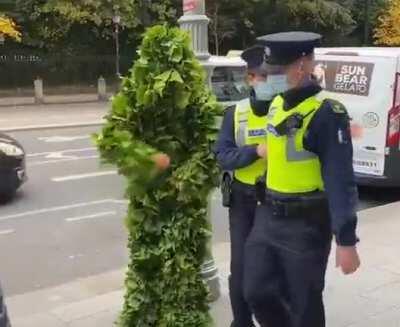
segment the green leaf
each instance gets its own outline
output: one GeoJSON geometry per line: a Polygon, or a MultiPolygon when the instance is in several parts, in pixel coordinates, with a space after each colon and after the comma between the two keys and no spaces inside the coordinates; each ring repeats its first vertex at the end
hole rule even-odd
{"type": "Polygon", "coordinates": [[[171,74],[174,72],[171,70],[169,71],[167,71],[161,74],[155,78],[156,81],[154,85],[154,89],[162,98],[164,90],[166,87],[167,83],[171,76],[171,74]]]}
{"type": "Polygon", "coordinates": [[[171,73],[170,78],[169,76],[169,81],[174,82],[176,82],[180,84],[184,84],[184,82],[180,74],[175,70],[174,69],[171,73]]]}
{"type": "Polygon", "coordinates": [[[149,106],[154,103],[154,98],[155,96],[154,91],[147,89],[144,94],[143,99],[143,103],[145,106],[149,106]]]}
{"type": "Polygon", "coordinates": [[[189,104],[191,95],[191,92],[187,90],[186,90],[184,86],[177,86],[175,92],[174,97],[174,101],[178,109],[182,109],[186,108],[189,104]]]}
{"type": "Polygon", "coordinates": [[[181,62],[181,61],[183,57],[183,49],[182,47],[174,46],[170,48],[170,60],[175,63],[181,62]]]}
{"type": "Polygon", "coordinates": [[[115,115],[125,117],[127,112],[128,104],[128,100],[126,96],[124,94],[120,93],[119,92],[112,100],[112,108],[113,112],[115,115]]]}

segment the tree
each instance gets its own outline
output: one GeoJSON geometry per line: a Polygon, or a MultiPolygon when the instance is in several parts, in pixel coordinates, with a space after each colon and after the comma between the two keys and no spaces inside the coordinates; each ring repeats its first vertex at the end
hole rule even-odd
{"type": "Polygon", "coordinates": [[[207,221],[207,199],[210,191],[218,183],[218,170],[211,151],[211,145],[217,134],[216,119],[221,109],[205,85],[205,74],[190,47],[190,40],[187,34],[179,29],[156,26],[146,32],[140,50],[140,57],[136,62],[129,76],[123,79],[121,90],[113,99],[112,108],[101,134],[96,138],[98,147],[105,162],[117,165],[120,173],[126,177],[128,184],[126,195],[130,202],[126,222],[129,234],[130,261],[125,283],[126,291],[124,308],[118,324],[122,327],[141,326],[189,327],[206,327],[211,325],[207,302],[208,292],[200,274],[201,266],[207,252],[206,246],[210,233],[207,221]],[[151,158],[157,153],[167,153],[172,159],[172,167],[160,174],[155,168],[151,158]]]}
{"type": "Polygon", "coordinates": [[[388,4],[387,8],[379,17],[377,27],[376,26],[374,37],[377,44],[392,46],[400,46],[400,27],[399,23],[400,19],[400,0],[390,0],[388,4]]]}
{"type": "Polygon", "coordinates": [[[18,31],[15,23],[10,19],[4,16],[0,16],[0,38],[9,37],[17,41],[21,41],[21,35],[19,31],[18,31]]]}
{"type": "Polygon", "coordinates": [[[349,34],[347,38],[338,40],[339,44],[356,46],[361,45],[369,45],[373,38],[373,28],[370,28],[375,26],[379,16],[382,10],[386,7],[387,0],[342,0],[341,2],[343,6],[350,9],[353,18],[355,22],[355,29],[349,34]]]}
{"type": "MultiPolygon", "coordinates": [[[[125,37],[127,42],[132,42],[135,46],[147,26],[157,23],[169,22],[175,20],[176,10],[174,6],[177,0],[166,0],[159,2],[148,0],[79,0],[75,1],[65,0],[17,0],[16,9],[24,15],[29,32],[27,39],[31,44],[50,49],[57,48],[63,50],[66,43],[73,45],[81,40],[82,44],[89,43],[87,50],[91,49],[95,44],[97,49],[103,45],[101,41],[111,39],[113,34],[113,15],[118,14],[121,18],[122,37],[125,37]]],[[[108,46],[103,48],[112,48],[108,46]]]]}
{"type": "Polygon", "coordinates": [[[329,40],[333,37],[349,34],[356,26],[355,22],[352,17],[351,9],[347,5],[349,0],[330,1],[326,0],[289,0],[285,1],[269,0],[207,0],[209,15],[212,21],[210,27],[211,39],[215,45],[216,39],[223,40],[222,49],[227,50],[232,47],[243,48],[254,42],[255,37],[261,35],[272,33],[297,29],[320,32],[329,40]]]}
{"type": "Polygon", "coordinates": [[[209,30],[212,37],[212,43],[214,46],[216,56],[220,54],[220,49],[221,43],[227,39],[232,39],[237,31],[236,19],[228,15],[224,14],[222,9],[225,4],[220,0],[215,1],[209,1],[209,5],[207,8],[208,16],[210,19],[210,23],[209,30]]]}
{"type": "Polygon", "coordinates": [[[342,6],[339,2],[322,0],[303,1],[295,0],[290,0],[282,3],[284,3],[287,18],[290,26],[318,31],[325,34],[334,33],[338,33],[345,34],[351,32],[355,23],[352,17],[350,10],[342,6]]]}

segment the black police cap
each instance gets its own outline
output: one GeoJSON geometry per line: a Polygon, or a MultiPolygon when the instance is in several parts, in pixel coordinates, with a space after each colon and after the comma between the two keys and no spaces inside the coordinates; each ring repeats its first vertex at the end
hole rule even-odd
{"type": "Polygon", "coordinates": [[[247,49],[242,52],[241,57],[247,64],[248,69],[256,69],[261,67],[266,60],[266,51],[265,47],[260,45],[256,45],[247,49]]]}
{"type": "Polygon", "coordinates": [[[319,34],[308,32],[285,32],[281,33],[271,34],[256,38],[261,45],[269,48],[270,54],[267,59],[267,63],[273,65],[287,65],[294,62],[298,59],[313,53],[315,48],[321,45],[322,36],[319,34]]]}

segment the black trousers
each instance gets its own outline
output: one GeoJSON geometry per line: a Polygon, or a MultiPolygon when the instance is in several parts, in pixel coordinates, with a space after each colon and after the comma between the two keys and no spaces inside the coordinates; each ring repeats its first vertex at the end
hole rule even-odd
{"type": "Polygon", "coordinates": [[[244,292],[246,300],[255,314],[256,318],[262,327],[325,327],[325,316],[322,293],[324,289],[325,275],[331,244],[331,235],[329,219],[329,213],[322,213],[317,222],[309,217],[302,216],[292,217],[277,216],[273,214],[272,209],[265,206],[258,206],[256,216],[255,225],[246,245],[245,254],[245,273],[244,292]]]}
{"type": "Polygon", "coordinates": [[[253,227],[257,203],[256,202],[253,188],[243,185],[238,182],[234,182],[232,189],[232,197],[229,212],[229,219],[231,246],[231,263],[230,267],[231,273],[229,280],[230,298],[233,315],[233,322],[232,326],[237,327],[248,327],[253,326],[252,319],[252,313],[248,305],[244,298],[243,290],[244,272],[244,256],[245,244],[253,227]]]}

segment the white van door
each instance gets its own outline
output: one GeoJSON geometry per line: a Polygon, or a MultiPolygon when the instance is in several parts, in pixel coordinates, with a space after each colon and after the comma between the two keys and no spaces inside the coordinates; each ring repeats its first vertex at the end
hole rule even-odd
{"type": "Polygon", "coordinates": [[[370,57],[354,55],[332,55],[316,54],[315,74],[321,85],[325,90],[327,97],[338,100],[345,105],[353,122],[363,127],[363,137],[353,140],[354,148],[354,167],[356,173],[380,176],[384,176],[386,140],[388,125],[388,115],[393,105],[393,93],[397,68],[397,58],[391,57],[370,57]]]}

